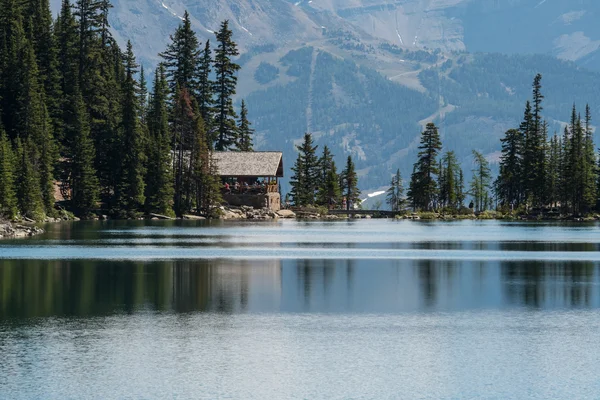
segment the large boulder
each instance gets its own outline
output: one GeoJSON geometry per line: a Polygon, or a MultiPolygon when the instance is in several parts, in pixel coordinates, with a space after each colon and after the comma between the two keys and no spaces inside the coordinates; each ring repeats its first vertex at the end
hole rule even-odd
{"type": "Polygon", "coordinates": [[[183,215],[183,219],[188,220],[205,220],[206,218],[202,216],[192,215],[185,214],[187,215],[183,215]]]}
{"type": "Polygon", "coordinates": [[[6,237],[13,236],[15,232],[14,228],[12,226],[10,223],[0,223],[0,237],[6,237]]]}
{"type": "Polygon", "coordinates": [[[277,216],[278,216],[281,218],[295,218],[296,216],[296,215],[293,211],[284,209],[283,209],[276,212],[277,216]]]}

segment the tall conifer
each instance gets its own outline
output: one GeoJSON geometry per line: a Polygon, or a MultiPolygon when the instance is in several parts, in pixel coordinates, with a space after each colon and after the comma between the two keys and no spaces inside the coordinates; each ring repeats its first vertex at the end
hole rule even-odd
{"type": "Polygon", "coordinates": [[[241,106],[240,116],[238,124],[238,138],[237,149],[240,151],[253,151],[253,139],[254,129],[251,128],[251,124],[248,118],[248,112],[245,101],[242,99],[241,106]]]}
{"type": "Polygon", "coordinates": [[[312,135],[309,133],[305,133],[303,143],[297,146],[298,156],[292,170],[294,174],[289,181],[292,188],[290,195],[291,195],[294,205],[301,206],[314,205],[315,201],[315,195],[317,188],[317,183],[319,180],[319,163],[315,153],[319,146],[313,145],[312,135]]]}
{"type": "Polygon", "coordinates": [[[97,208],[99,197],[99,184],[94,165],[95,152],[94,149],[94,144],[90,136],[90,129],[87,114],[83,100],[76,88],[75,102],[74,106],[76,126],[78,133],[73,143],[71,167],[71,188],[72,192],[71,196],[72,207],[75,213],[80,217],[85,219],[93,216],[93,210],[97,208]]]}
{"type": "Polygon", "coordinates": [[[13,153],[11,144],[0,124],[0,214],[12,218],[17,215],[17,202],[15,190],[15,158],[13,153]]]}
{"type": "Polygon", "coordinates": [[[557,206],[560,200],[560,184],[561,162],[561,142],[559,136],[555,133],[551,139],[549,146],[547,166],[548,168],[546,175],[546,188],[548,203],[551,207],[557,206]]]}
{"type": "Polygon", "coordinates": [[[441,167],[440,169],[439,202],[439,206],[444,207],[448,207],[454,211],[459,210],[463,203],[459,201],[462,195],[463,188],[460,183],[461,170],[455,155],[454,151],[449,151],[444,156],[440,162],[441,167]]]}
{"type": "Polygon", "coordinates": [[[198,72],[200,61],[200,52],[199,42],[191,24],[190,16],[186,9],[181,23],[172,36],[170,37],[171,41],[168,45],[166,50],[160,54],[166,69],[166,74],[172,91],[175,92],[176,86],[180,89],[186,89],[192,96],[196,95],[198,87],[198,72]]]}
{"type": "Polygon", "coordinates": [[[475,164],[475,168],[473,170],[473,178],[471,182],[471,196],[473,197],[475,205],[475,211],[480,212],[485,211],[491,204],[490,190],[491,186],[491,173],[489,163],[482,154],[474,150],[473,151],[473,155],[475,164]]]}
{"type": "Polygon", "coordinates": [[[138,66],[133,53],[131,43],[128,41],[125,62],[126,77],[123,86],[124,93],[123,104],[123,135],[121,151],[122,162],[120,182],[117,194],[117,206],[120,211],[139,211],[145,202],[145,184],[144,180],[145,174],[145,140],[140,122],[139,113],[138,84],[135,78],[138,66]]]}
{"type": "Polygon", "coordinates": [[[236,93],[237,78],[236,73],[241,67],[231,59],[239,55],[237,45],[232,38],[232,32],[229,28],[227,19],[221,23],[220,30],[216,33],[217,47],[215,51],[214,67],[215,71],[215,80],[213,84],[213,90],[215,94],[215,120],[216,138],[215,149],[219,151],[227,150],[233,148],[237,142],[237,130],[235,120],[237,116],[233,107],[233,103],[232,98],[236,93]]]}
{"type": "Polygon", "coordinates": [[[212,147],[215,140],[216,139],[213,124],[213,82],[211,81],[212,63],[212,59],[210,41],[207,40],[204,48],[201,53],[200,60],[198,66],[198,89],[197,100],[200,114],[204,120],[208,135],[209,146],[212,147]]]}
{"type": "Polygon", "coordinates": [[[428,123],[425,130],[422,132],[418,156],[418,160],[414,167],[409,190],[409,197],[416,208],[424,210],[432,210],[438,195],[438,190],[436,178],[439,173],[439,168],[437,158],[439,152],[442,146],[437,127],[432,123],[428,123]]]}
{"type": "Polygon", "coordinates": [[[189,167],[189,162],[185,153],[189,151],[196,126],[196,116],[194,111],[193,100],[187,89],[177,87],[172,116],[173,148],[173,168],[175,180],[174,189],[175,194],[174,199],[174,208],[175,212],[178,216],[182,216],[187,210],[188,205],[185,194],[189,187],[187,178],[189,167]]]}
{"type": "Polygon", "coordinates": [[[356,172],[354,163],[351,157],[352,156],[348,156],[346,165],[342,173],[343,184],[342,191],[343,196],[346,197],[346,207],[349,211],[352,205],[357,205],[361,202],[359,197],[361,193],[358,187],[358,176],[356,172]]]}
{"type": "Polygon", "coordinates": [[[17,139],[17,150],[16,150],[18,161],[17,197],[20,211],[27,217],[37,221],[41,221],[45,219],[44,207],[42,195],[39,184],[40,180],[39,174],[32,163],[34,146],[30,137],[22,141],[17,139]]]}
{"type": "Polygon", "coordinates": [[[191,151],[191,180],[193,191],[193,198],[195,207],[197,212],[207,217],[212,217],[214,208],[218,206],[222,202],[220,188],[220,179],[217,174],[211,152],[208,145],[207,134],[203,119],[198,111],[196,118],[194,134],[191,151]]]}
{"type": "Polygon", "coordinates": [[[500,204],[513,209],[517,207],[524,201],[523,178],[523,134],[521,130],[511,129],[505,133],[504,139],[501,139],[502,145],[502,151],[500,161],[499,175],[495,183],[496,193],[500,204]]]}
{"type": "Polygon", "coordinates": [[[406,207],[406,200],[404,194],[404,185],[402,177],[399,168],[395,174],[392,178],[389,189],[387,190],[386,201],[389,206],[390,206],[391,210],[396,212],[400,211],[404,211],[406,207]]]}
{"type": "Polygon", "coordinates": [[[336,202],[340,199],[334,195],[332,198],[332,191],[335,191],[335,186],[337,186],[338,196],[341,192],[340,191],[339,182],[340,180],[336,170],[335,176],[330,176],[330,172],[335,166],[332,153],[326,145],[323,148],[323,152],[318,161],[318,170],[319,168],[316,202],[316,204],[323,206],[327,206],[331,204],[332,200],[336,202]],[[335,177],[336,183],[334,186],[330,180],[335,177]]]}
{"type": "Polygon", "coordinates": [[[161,214],[174,217],[173,204],[173,179],[171,149],[171,137],[169,129],[167,104],[168,96],[168,85],[165,73],[164,65],[160,64],[156,71],[151,99],[149,106],[148,124],[149,132],[149,156],[146,183],[146,208],[148,212],[161,214]]]}
{"type": "Polygon", "coordinates": [[[583,180],[584,178],[582,200],[583,208],[586,213],[592,210],[596,202],[596,167],[597,161],[594,147],[593,132],[591,122],[592,118],[589,104],[586,104],[584,127],[585,133],[583,155],[583,180]]]}

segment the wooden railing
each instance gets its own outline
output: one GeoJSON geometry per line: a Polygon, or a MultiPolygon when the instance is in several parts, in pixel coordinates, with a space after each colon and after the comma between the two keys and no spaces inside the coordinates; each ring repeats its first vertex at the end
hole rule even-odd
{"type": "Polygon", "coordinates": [[[221,190],[223,194],[237,194],[262,195],[266,193],[279,193],[279,184],[271,184],[264,186],[252,186],[244,187],[246,186],[241,186],[236,189],[234,186],[230,186],[229,190],[227,190],[223,186],[221,190]]]}

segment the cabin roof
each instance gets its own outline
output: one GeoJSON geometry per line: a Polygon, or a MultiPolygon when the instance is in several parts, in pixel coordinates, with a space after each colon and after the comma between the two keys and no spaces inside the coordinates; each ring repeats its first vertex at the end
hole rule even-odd
{"type": "Polygon", "coordinates": [[[283,177],[283,156],[282,152],[213,152],[213,158],[216,164],[218,175],[228,177],[283,177]]]}

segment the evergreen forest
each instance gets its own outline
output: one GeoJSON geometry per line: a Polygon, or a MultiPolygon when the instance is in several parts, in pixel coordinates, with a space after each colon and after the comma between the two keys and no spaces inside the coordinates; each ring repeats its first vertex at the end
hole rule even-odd
{"type": "Polygon", "coordinates": [[[489,210],[496,210],[504,215],[571,216],[586,216],[593,212],[600,212],[600,167],[594,143],[591,110],[586,104],[583,117],[574,104],[570,112],[570,123],[565,126],[562,132],[549,133],[549,123],[544,117],[544,96],[542,92],[542,74],[536,74],[532,87],[532,98],[526,102],[521,125],[508,130],[501,140],[502,146],[499,164],[499,175],[493,180],[489,161],[478,151],[472,150],[473,163],[472,178],[467,186],[464,181],[464,174],[453,151],[442,152],[442,143],[438,129],[433,123],[428,123],[421,136],[417,161],[414,165],[406,194],[400,170],[392,177],[387,194],[387,203],[393,211],[404,211],[408,206],[416,211],[435,211],[447,213],[479,213],[489,210]],[[469,205],[464,204],[467,198],[471,199],[469,205]]]}
{"type": "Polygon", "coordinates": [[[238,112],[233,103],[240,66],[234,61],[239,54],[227,21],[222,22],[213,42],[200,43],[192,28],[187,12],[160,57],[162,61],[154,71],[146,71],[138,65],[130,43],[122,50],[111,34],[108,16],[111,7],[110,0],[63,0],[60,12],[54,20],[47,0],[0,0],[0,213],[9,218],[24,217],[39,221],[67,210],[82,218],[91,218],[105,212],[116,218],[129,218],[151,213],[171,216],[195,213],[210,215],[220,200],[220,181],[216,178],[212,151],[253,151],[253,133],[245,101],[238,112]]]}
{"type": "Polygon", "coordinates": [[[352,157],[348,155],[346,163],[339,174],[334,160],[334,156],[328,147],[324,146],[321,156],[317,155],[318,146],[313,143],[312,133],[305,133],[303,142],[297,146],[298,156],[292,169],[293,173],[290,182],[291,190],[286,199],[286,204],[291,200],[296,207],[314,206],[325,207],[329,209],[352,209],[353,205],[360,206],[360,193],[358,186],[358,177],[352,157]]]}

